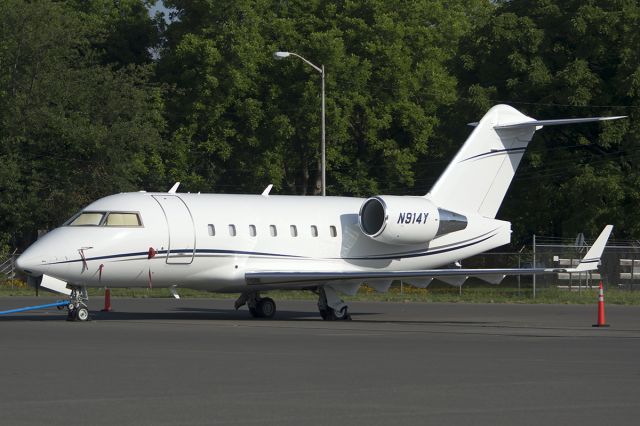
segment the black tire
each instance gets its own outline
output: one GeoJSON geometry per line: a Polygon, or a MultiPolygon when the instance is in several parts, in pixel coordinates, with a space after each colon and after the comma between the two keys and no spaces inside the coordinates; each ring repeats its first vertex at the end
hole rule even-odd
{"type": "Polygon", "coordinates": [[[256,308],[249,307],[249,311],[252,317],[255,318],[261,318],[261,316],[259,310],[256,308]]]}
{"type": "Polygon", "coordinates": [[[322,319],[326,321],[328,320],[332,320],[331,314],[329,310],[325,309],[320,309],[319,312],[322,319]]]}
{"type": "Polygon", "coordinates": [[[75,310],[75,318],[76,320],[84,322],[84,321],[88,321],[89,317],[89,312],[87,308],[85,307],[79,307],[79,308],[75,310]]]}
{"type": "Polygon", "coordinates": [[[276,309],[276,305],[273,299],[266,297],[268,298],[261,298],[257,304],[257,308],[262,318],[271,318],[275,315],[276,309]]]}
{"type": "Polygon", "coordinates": [[[338,320],[348,320],[352,319],[348,312],[348,308],[349,307],[345,306],[338,311],[331,309],[331,311],[333,319],[338,320]]]}

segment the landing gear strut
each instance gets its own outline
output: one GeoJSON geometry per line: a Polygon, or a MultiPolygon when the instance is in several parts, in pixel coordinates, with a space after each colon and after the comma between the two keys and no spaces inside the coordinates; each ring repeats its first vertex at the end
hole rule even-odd
{"type": "Polygon", "coordinates": [[[318,288],[318,293],[319,297],[318,304],[318,309],[323,320],[351,320],[351,317],[348,311],[348,305],[342,301],[333,287],[329,286],[323,286],[318,288]]]}
{"type": "Polygon", "coordinates": [[[89,313],[87,305],[88,300],[88,296],[86,288],[85,286],[80,287],[74,286],[71,293],[70,297],[70,301],[67,307],[68,311],[67,316],[67,321],[87,321],[89,318],[89,313]]]}
{"type": "Polygon", "coordinates": [[[251,315],[255,318],[271,318],[275,315],[276,309],[276,305],[274,300],[268,297],[261,298],[258,292],[252,292],[248,293],[242,293],[234,304],[236,310],[245,304],[247,304],[251,315]]]}

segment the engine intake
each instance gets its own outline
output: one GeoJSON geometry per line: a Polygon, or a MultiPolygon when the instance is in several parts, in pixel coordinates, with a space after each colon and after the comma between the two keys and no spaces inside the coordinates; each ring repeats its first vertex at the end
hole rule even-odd
{"type": "Polygon", "coordinates": [[[425,244],[438,236],[465,229],[467,225],[467,217],[444,209],[439,208],[428,199],[423,197],[403,196],[376,196],[366,200],[361,206],[359,214],[359,224],[363,233],[373,239],[385,243],[402,245],[425,244]]]}

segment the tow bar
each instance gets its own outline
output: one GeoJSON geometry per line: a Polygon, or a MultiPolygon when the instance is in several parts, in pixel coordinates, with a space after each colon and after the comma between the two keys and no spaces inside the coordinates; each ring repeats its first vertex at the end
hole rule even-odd
{"type": "Polygon", "coordinates": [[[69,301],[55,301],[57,302],[41,305],[24,307],[10,310],[0,311],[0,315],[16,313],[27,311],[34,310],[42,309],[52,307],[58,307],[60,310],[60,307],[67,306],[69,303],[69,301]]]}

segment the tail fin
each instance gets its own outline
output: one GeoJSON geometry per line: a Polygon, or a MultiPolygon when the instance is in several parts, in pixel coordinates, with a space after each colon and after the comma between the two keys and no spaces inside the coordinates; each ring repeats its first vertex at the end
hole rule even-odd
{"type": "Polygon", "coordinates": [[[476,213],[489,218],[495,217],[519,164],[534,133],[545,125],[571,124],[616,119],[624,117],[603,117],[538,121],[523,114],[514,108],[507,105],[496,105],[487,112],[480,122],[471,124],[476,127],[447,168],[432,188],[428,195],[438,206],[456,212],[476,213]]]}

